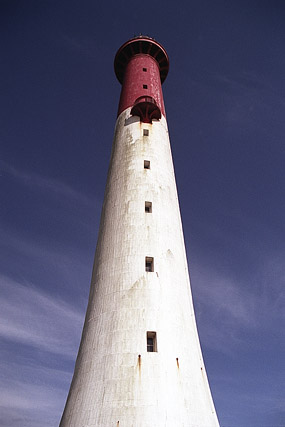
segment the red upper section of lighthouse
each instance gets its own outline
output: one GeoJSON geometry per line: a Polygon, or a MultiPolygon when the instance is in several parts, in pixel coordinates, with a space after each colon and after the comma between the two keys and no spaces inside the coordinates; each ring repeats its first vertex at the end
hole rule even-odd
{"type": "Polygon", "coordinates": [[[124,74],[125,72],[126,66],[132,56],[139,54],[144,54],[149,55],[156,59],[158,63],[160,72],[161,82],[163,83],[168,73],[169,67],[169,61],[168,56],[164,48],[158,42],[151,38],[146,36],[138,36],[128,41],[121,46],[116,55],[114,62],[114,66],[116,75],[120,83],[123,83],[124,74]]]}
{"type": "Polygon", "coordinates": [[[148,37],[140,36],[126,42],[118,51],[116,55],[114,64],[116,76],[122,84],[122,88],[118,112],[118,115],[127,108],[132,107],[130,114],[140,116],[141,121],[151,123],[153,119],[161,119],[161,113],[165,115],[164,105],[161,84],[165,79],[167,75],[169,67],[168,55],[162,46],[158,42],[148,37]]]}

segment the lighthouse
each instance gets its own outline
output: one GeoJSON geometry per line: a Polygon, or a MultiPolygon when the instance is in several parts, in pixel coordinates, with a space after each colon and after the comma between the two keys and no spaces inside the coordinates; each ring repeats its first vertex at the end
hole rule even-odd
{"type": "Polygon", "coordinates": [[[69,394],[59,427],[210,427],[219,426],[203,361],[195,319],[170,143],[161,84],[166,78],[169,66],[168,56],[163,46],[150,37],[138,36],[121,45],[115,57],[115,73],[122,86],[108,175],[105,192],[92,276],[89,299],[81,341],[69,394]]]}

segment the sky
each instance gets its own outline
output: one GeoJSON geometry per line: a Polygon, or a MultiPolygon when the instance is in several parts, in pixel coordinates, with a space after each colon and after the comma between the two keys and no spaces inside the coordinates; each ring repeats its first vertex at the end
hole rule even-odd
{"type": "Polygon", "coordinates": [[[197,321],[201,344],[213,397],[221,427],[285,427],[284,366],[285,199],[284,137],[285,133],[285,2],[280,0],[207,0],[157,1],[138,3],[128,1],[60,0],[0,0],[1,65],[0,70],[0,192],[0,340],[0,427],[58,427],[69,388],[83,325],[120,90],[113,69],[115,52],[126,40],[141,33],[153,37],[165,47],[170,57],[170,71],[163,87],[197,321]]]}

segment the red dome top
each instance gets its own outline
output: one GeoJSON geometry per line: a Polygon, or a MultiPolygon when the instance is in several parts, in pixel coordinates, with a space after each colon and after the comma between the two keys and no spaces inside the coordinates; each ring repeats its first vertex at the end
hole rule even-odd
{"type": "Polygon", "coordinates": [[[153,39],[147,36],[139,36],[129,40],[120,47],[115,57],[114,64],[115,73],[120,83],[123,83],[124,74],[127,63],[129,62],[130,58],[137,54],[144,54],[152,56],[157,62],[159,67],[160,75],[161,82],[163,83],[168,73],[169,67],[169,59],[167,53],[163,47],[157,42],[153,39]]]}

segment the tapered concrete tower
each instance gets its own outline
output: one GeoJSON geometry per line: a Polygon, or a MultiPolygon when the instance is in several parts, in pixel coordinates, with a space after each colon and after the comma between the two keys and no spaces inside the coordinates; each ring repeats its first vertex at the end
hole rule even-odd
{"type": "Polygon", "coordinates": [[[214,407],[202,357],[193,308],[183,235],[161,84],[167,76],[169,63],[167,53],[159,43],[148,37],[139,36],[126,42],[118,51],[115,60],[115,73],[122,87],[107,183],[106,187],[86,318],[72,382],[60,427],[210,427],[219,425],[214,407]]]}

